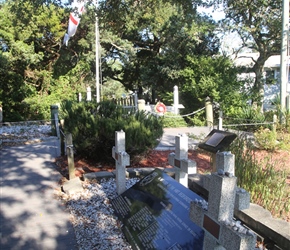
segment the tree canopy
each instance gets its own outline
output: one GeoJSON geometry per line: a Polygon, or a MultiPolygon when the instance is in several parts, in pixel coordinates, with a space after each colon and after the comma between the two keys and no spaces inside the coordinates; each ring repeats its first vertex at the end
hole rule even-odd
{"type": "Polygon", "coordinates": [[[219,102],[223,101],[223,105],[242,104],[240,92],[241,82],[237,81],[235,70],[229,59],[219,54],[220,41],[216,33],[217,23],[209,17],[200,15],[197,11],[197,7],[203,4],[198,0],[194,1],[182,0],[177,1],[165,0],[134,1],[130,0],[120,1],[100,1],[97,10],[94,1],[86,1],[86,10],[82,17],[75,36],[70,39],[67,47],[62,44],[63,37],[67,29],[69,14],[72,10],[69,3],[64,5],[63,1],[25,0],[16,1],[8,0],[1,4],[0,15],[0,42],[2,50],[0,50],[0,88],[1,103],[3,107],[5,120],[47,119],[49,115],[49,105],[62,102],[67,99],[72,100],[76,99],[76,93],[85,91],[86,87],[90,86],[94,93],[96,65],[95,52],[96,47],[95,38],[95,23],[97,17],[99,25],[101,56],[101,73],[100,79],[106,93],[122,94],[126,91],[138,91],[139,98],[143,98],[152,103],[158,100],[162,100],[167,104],[172,105],[172,93],[174,85],[178,86],[182,93],[180,102],[186,104],[186,110],[191,110],[203,107],[203,98],[209,96],[219,102]],[[238,99],[235,103],[229,97],[225,98],[224,94],[238,99]]]}
{"type": "Polygon", "coordinates": [[[238,34],[242,42],[241,47],[235,52],[237,53],[245,51],[255,52],[259,54],[258,59],[252,58],[253,66],[247,72],[254,72],[256,75],[252,92],[252,100],[261,104],[263,100],[264,91],[263,82],[263,68],[266,61],[271,55],[279,55],[281,50],[282,6],[282,1],[249,0],[223,0],[222,3],[225,14],[225,18],[221,23],[224,29],[238,34]]]}

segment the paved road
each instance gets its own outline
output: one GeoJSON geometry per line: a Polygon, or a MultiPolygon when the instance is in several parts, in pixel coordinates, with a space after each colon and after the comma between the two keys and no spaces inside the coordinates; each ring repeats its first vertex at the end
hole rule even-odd
{"type": "Polygon", "coordinates": [[[53,162],[58,153],[57,140],[53,140],[42,143],[15,147],[3,148],[0,152],[0,175],[1,179],[0,202],[0,236],[1,250],[36,250],[40,249],[49,250],[64,250],[77,249],[74,232],[73,228],[69,221],[69,215],[64,209],[60,202],[53,198],[53,191],[57,187],[57,183],[61,177],[59,173],[55,170],[53,162]]]}

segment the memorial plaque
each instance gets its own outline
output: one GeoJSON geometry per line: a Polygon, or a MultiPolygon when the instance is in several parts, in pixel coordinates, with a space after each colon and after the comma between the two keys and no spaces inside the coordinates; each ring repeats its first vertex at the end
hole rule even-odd
{"type": "Polygon", "coordinates": [[[198,250],[203,248],[204,231],[190,220],[190,202],[196,199],[202,200],[202,198],[176,181],[165,173],[157,169],[142,179],[136,184],[113,200],[112,203],[115,213],[123,224],[122,229],[128,241],[134,249],[159,250],[182,250],[186,249],[190,250],[194,249],[198,250]]]}
{"type": "Polygon", "coordinates": [[[236,134],[225,131],[224,131],[213,129],[207,136],[204,140],[204,141],[199,144],[198,147],[207,151],[212,152],[210,153],[215,153],[229,146],[237,136],[236,134]]]}

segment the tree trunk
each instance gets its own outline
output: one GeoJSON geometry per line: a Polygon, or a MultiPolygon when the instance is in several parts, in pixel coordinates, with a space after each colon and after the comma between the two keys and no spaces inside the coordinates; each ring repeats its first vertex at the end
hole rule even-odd
{"type": "Polygon", "coordinates": [[[262,111],[263,109],[264,89],[264,80],[263,76],[264,68],[264,64],[266,60],[265,57],[261,56],[257,59],[256,63],[253,68],[255,75],[255,80],[253,88],[253,102],[256,102],[259,108],[260,106],[262,111]]]}

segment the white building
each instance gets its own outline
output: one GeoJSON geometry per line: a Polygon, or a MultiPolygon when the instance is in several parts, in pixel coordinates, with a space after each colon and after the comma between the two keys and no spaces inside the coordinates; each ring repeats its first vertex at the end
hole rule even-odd
{"type": "MultiPolygon", "coordinates": [[[[279,81],[280,73],[280,55],[275,55],[268,58],[264,65],[264,105],[263,110],[272,109],[271,101],[275,99],[280,93],[280,79],[279,81]],[[271,81],[274,84],[270,84],[271,81]]],[[[258,53],[247,53],[243,54],[239,54],[237,58],[234,59],[234,64],[237,66],[244,67],[248,68],[253,66],[255,61],[258,57],[258,53]]],[[[244,79],[247,78],[253,82],[255,77],[255,73],[243,73],[240,77],[244,79]]],[[[288,73],[289,71],[289,65],[287,74],[288,78],[287,90],[286,97],[290,92],[290,77],[288,73]]]]}

